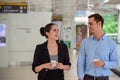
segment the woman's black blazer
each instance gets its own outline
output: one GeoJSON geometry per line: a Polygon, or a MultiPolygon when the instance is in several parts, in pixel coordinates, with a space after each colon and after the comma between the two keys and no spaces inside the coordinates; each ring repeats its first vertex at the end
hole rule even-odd
{"type": "MultiPolygon", "coordinates": [[[[37,45],[35,50],[34,55],[32,66],[32,70],[36,73],[35,71],[35,67],[42,64],[50,62],[49,51],[48,53],[47,45],[48,41],[47,41],[42,44],[37,45]]],[[[68,49],[66,45],[63,43],[59,43],[57,40],[58,48],[58,62],[60,63],[64,63],[62,64],[67,65],[71,66],[69,55],[68,49]]],[[[46,73],[47,69],[44,69],[40,71],[38,75],[38,78],[46,77],[46,73]]],[[[62,70],[61,70],[62,72],[64,71],[62,70]]]]}

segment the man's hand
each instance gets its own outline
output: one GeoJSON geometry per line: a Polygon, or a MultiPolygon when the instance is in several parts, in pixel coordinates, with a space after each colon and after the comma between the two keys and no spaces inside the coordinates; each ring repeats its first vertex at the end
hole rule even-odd
{"type": "Polygon", "coordinates": [[[104,61],[100,60],[98,61],[94,61],[94,63],[93,63],[96,68],[99,68],[104,66],[104,61]]]}
{"type": "Polygon", "coordinates": [[[80,78],[79,80],[84,80],[80,78]]]}

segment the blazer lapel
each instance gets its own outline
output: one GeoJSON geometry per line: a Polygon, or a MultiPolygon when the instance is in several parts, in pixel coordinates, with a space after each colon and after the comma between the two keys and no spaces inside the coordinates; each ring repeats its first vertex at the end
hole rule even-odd
{"type": "Polygon", "coordinates": [[[44,46],[43,46],[46,57],[49,59],[49,63],[50,62],[50,58],[47,46],[48,41],[47,40],[44,44],[44,46]]]}

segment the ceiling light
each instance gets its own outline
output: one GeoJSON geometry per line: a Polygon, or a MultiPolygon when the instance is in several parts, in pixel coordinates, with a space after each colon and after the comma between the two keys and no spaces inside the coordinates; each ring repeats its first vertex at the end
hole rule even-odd
{"type": "Polygon", "coordinates": [[[116,5],[116,7],[119,11],[120,9],[120,4],[116,5]]]}
{"type": "Polygon", "coordinates": [[[106,3],[110,0],[105,0],[102,2],[106,3]]]}

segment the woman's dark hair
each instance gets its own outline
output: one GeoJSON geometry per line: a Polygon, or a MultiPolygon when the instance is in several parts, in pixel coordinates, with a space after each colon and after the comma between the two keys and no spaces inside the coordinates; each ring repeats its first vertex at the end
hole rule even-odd
{"type": "Polygon", "coordinates": [[[50,23],[48,24],[44,27],[41,27],[40,30],[41,35],[47,37],[45,38],[49,37],[44,33],[49,32],[50,32],[51,29],[53,25],[57,25],[54,23],[50,23]]]}
{"type": "Polygon", "coordinates": [[[45,27],[41,27],[40,29],[40,33],[43,37],[45,35],[44,28],[45,27]]]}

